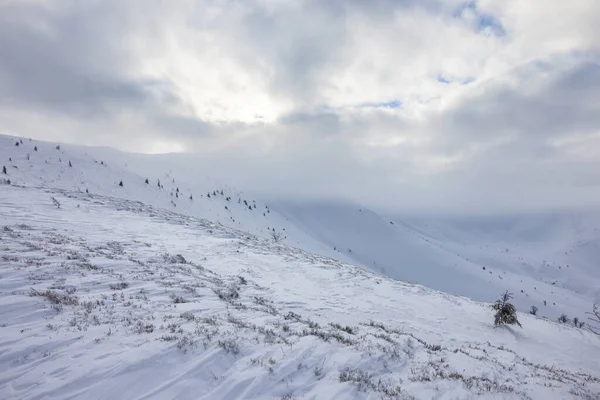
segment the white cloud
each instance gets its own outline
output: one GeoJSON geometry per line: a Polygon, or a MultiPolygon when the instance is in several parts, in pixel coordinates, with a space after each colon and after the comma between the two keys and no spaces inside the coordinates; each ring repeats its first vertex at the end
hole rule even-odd
{"type": "Polygon", "coordinates": [[[487,210],[586,206],[599,198],[600,185],[593,172],[599,165],[600,99],[600,2],[589,0],[531,2],[515,0],[441,1],[391,0],[323,2],[318,0],[184,1],[135,0],[127,1],[42,0],[3,3],[0,8],[0,128],[31,137],[87,144],[101,144],[141,152],[184,150],[203,153],[202,161],[220,165],[219,173],[240,185],[284,195],[342,196],[390,207],[425,210],[487,210]]]}

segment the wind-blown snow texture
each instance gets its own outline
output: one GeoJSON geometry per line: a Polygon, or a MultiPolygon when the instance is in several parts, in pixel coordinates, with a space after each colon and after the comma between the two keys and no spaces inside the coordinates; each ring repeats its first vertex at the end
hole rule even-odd
{"type": "MultiPolygon", "coordinates": [[[[524,314],[518,315],[524,329],[494,328],[490,305],[402,282],[285,244],[298,245],[347,260],[366,256],[355,250],[340,255],[340,250],[314,222],[303,221],[303,211],[289,206],[281,214],[257,201],[257,209],[237,203],[238,197],[253,205],[253,199],[221,186],[225,194],[192,193],[182,186],[176,198],[177,181],[161,176],[164,189],[159,189],[154,176],[146,186],[145,178],[115,167],[77,149],[69,151],[44,143],[1,137],[0,164],[6,164],[11,185],[0,185],[0,398],[151,398],[212,399],[483,398],[596,399],[600,392],[600,338],[586,331],[524,314]],[[288,236],[282,244],[267,237],[274,227],[288,236]],[[242,227],[248,234],[224,225],[242,227]]],[[[419,260],[417,241],[400,244],[419,260]]],[[[432,246],[457,246],[439,238],[450,233],[438,228],[438,240],[432,246]]],[[[434,237],[411,230],[426,243],[434,237]]],[[[388,240],[385,230],[370,243],[388,240]]],[[[342,225],[331,230],[349,230],[342,225]]],[[[352,212],[341,208],[342,215],[352,212]]]]}

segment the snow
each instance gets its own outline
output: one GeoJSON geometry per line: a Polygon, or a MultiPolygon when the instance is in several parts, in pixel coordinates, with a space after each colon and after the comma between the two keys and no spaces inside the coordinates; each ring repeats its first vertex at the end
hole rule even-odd
{"type": "MultiPolygon", "coordinates": [[[[15,138],[0,137],[0,163],[6,163],[12,185],[0,185],[0,398],[39,399],[43,398],[214,399],[375,399],[379,398],[456,399],[475,398],[600,399],[600,338],[588,331],[522,313],[518,316],[524,328],[493,328],[493,314],[488,304],[398,280],[364,268],[374,254],[398,245],[400,253],[409,252],[421,271],[401,271],[421,280],[444,267],[444,255],[458,250],[458,233],[452,224],[429,226],[427,234],[399,221],[392,223],[365,209],[355,210],[350,206],[284,206],[263,216],[259,211],[267,205],[257,199],[257,209],[250,211],[234,202],[229,213],[221,211],[228,196],[252,197],[206,180],[201,184],[224,190],[224,196],[179,196],[173,207],[170,191],[180,183],[161,177],[165,189],[126,169],[94,161],[93,149],[56,149],[54,144],[27,141],[14,147],[15,138]],[[383,243],[370,254],[361,247],[359,228],[376,236],[368,236],[368,245],[383,243]],[[288,236],[281,244],[269,239],[268,228],[274,227],[288,236]],[[349,264],[355,258],[363,259],[361,267],[349,264]],[[340,252],[349,244],[353,252],[340,252]]],[[[547,284],[563,294],[583,314],[586,295],[547,284]]],[[[460,278],[472,277],[476,285],[483,282],[465,263],[451,268],[460,278]]],[[[528,278],[540,288],[545,286],[535,276],[504,268],[510,279],[528,278]]],[[[475,250],[494,239],[482,238],[470,244],[475,250]]],[[[436,283],[452,285],[450,273],[436,283]]],[[[194,189],[181,183],[180,192],[187,194],[194,189]]]]}
{"type": "Polygon", "coordinates": [[[339,201],[317,202],[264,199],[230,186],[212,177],[218,171],[195,168],[192,155],[146,155],[123,153],[111,149],[61,145],[25,139],[19,147],[14,144],[22,139],[0,135],[0,154],[3,160],[12,159],[7,165],[13,181],[21,185],[59,188],[134,200],[194,217],[202,218],[266,238],[275,232],[284,236],[284,243],[316,254],[359,265],[390,277],[490,303],[507,289],[513,294],[516,308],[526,313],[532,305],[538,307],[540,315],[553,319],[564,313],[571,317],[582,317],[600,298],[600,274],[596,263],[600,252],[600,214],[595,212],[559,213],[540,215],[510,215],[506,216],[441,218],[408,216],[385,216],[360,205],[345,203],[339,201]]]}

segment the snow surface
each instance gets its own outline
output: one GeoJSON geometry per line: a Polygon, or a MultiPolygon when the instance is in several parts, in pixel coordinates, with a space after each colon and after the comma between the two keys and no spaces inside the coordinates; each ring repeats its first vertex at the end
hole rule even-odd
{"type": "MultiPolygon", "coordinates": [[[[12,185],[0,185],[0,398],[39,398],[318,399],[377,398],[458,399],[471,398],[600,399],[600,338],[587,331],[525,314],[518,314],[523,328],[493,328],[490,305],[400,281],[342,262],[360,259],[365,267],[376,253],[389,254],[390,246],[409,256],[417,271],[394,269],[386,274],[415,281],[431,279],[428,272],[444,272],[463,242],[486,263],[496,255],[483,247],[501,243],[483,235],[471,244],[465,230],[449,223],[427,225],[427,232],[401,221],[389,222],[371,211],[338,205],[295,206],[288,204],[276,209],[257,200],[252,210],[236,202],[239,197],[254,205],[252,197],[205,179],[200,184],[225,192],[209,198],[182,183],[179,197],[170,196],[180,182],[165,174],[160,177],[163,189],[127,169],[94,158],[93,149],[67,148],[47,143],[0,137],[0,165],[6,163],[12,185]],[[288,236],[281,244],[268,238],[273,227],[288,236]],[[374,247],[371,253],[362,250],[362,241],[374,247]]],[[[493,268],[506,273],[503,282],[529,278],[539,288],[552,287],[558,298],[583,314],[591,293],[548,283],[497,262],[493,268]]],[[[457,292],[486,283],[473,272],[481,266],[468,260],[453,267],[452,273],[431,282],[457,292]],[[478,268],[464,268],[470,262],[478,268]]],[[[577,283],[589,289],[598,277],[588,268],[590,283],[579,277],[577,283]]],[[[594,229],[584,222],[586,234],[594,229]]],[[[513,243],[513,233],[503,243],[513,243]]]]}

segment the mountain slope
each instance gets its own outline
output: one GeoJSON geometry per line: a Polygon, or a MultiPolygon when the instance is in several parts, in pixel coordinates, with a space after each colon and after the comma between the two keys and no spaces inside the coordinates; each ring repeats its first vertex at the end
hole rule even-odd
{"type": "Polygon", "coordinates": [[[25,140],[0,135],[0,160],[7,165],[9,177],[18,185],[59,188],[134,200],[189,216],[202,218],[266,238],[274,234],[282,236],[284,243],[321,255],[356,264],[393,278],[425,285],[432,288],[482,301],[493,301],[504,289],[514,293],[516,308],[525,312],[532,306],[538,307],[541,315],[554,319],[563,313],[581,317],[600,296],[600,276],[596,262],[600,249],[600,218],[590,212],[578,217],[568,215],[505,217],[489,221],[473,219],[440,219],[409,217],[385,217],[362,206],[339,202],[316,202],[265,201],[213,179],[210,175],[218,171],[199,171],[186,164],[179,163],[177,155],[148,156],[122,153],[109,149],[72,146],[25,140]]]}
{"type": "Polygon", "coordinates": [[[593,399],[600,395],[600,361],[596,358],[600,338],[587,332],[526,315],[519,315],[524,329],[493,328],[490,306],[395,280],[216,224],[133,201],[70,190],[2,185],[0,189],[0,216],[3,226],[0,232],[0,398],[37,398],[222,399],[271,399],[472,398],[593,399]],[[58,209],[49,198],[53,197],[61,204],[58,209]]]}

